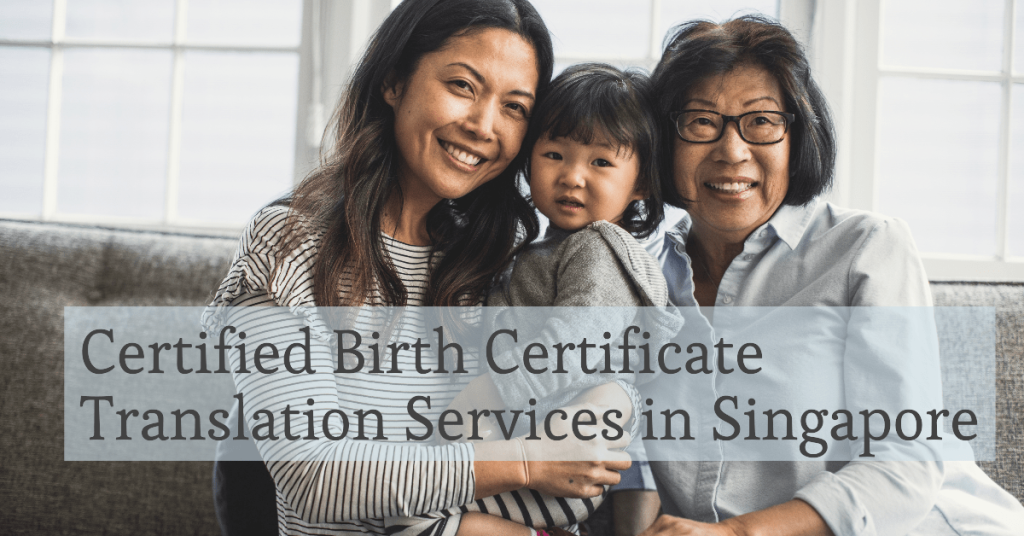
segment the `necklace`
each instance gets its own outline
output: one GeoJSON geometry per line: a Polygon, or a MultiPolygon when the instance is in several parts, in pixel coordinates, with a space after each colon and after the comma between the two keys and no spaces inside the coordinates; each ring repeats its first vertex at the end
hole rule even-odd
{"type": "Polygon", "coordinates": [[[717,287],[717,283],[714,278],[711,274],[707,266],[706,258],[700,257],[700,262],[699,264],[710,282],[717,287]]]}
{"type": "MultiPolygon", "coordinates": [[[[705,275],[716,289],[721,282],[716,280],[712,275],[709,268],[707,262],[706,255],[701,254],[698,259],[700,261],[697,263],[701,268],[705,275]]],[[[693,241],[692,244],[697,245],[697,241],[693,241]]],[[[695,255],[692,254],[690,256],[692,260],[695,255]]],[[[704,250],[701,246],[699,249],[704,250]]]]}

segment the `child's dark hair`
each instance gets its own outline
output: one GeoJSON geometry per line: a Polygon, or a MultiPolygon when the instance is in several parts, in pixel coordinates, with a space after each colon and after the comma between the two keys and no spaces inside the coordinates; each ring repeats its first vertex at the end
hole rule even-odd
{"type": "Polygon", "coordinates": [[[660,124],[655,115],[650,79],[645,73],[633,70],[623,71],[607,64],[583,63],[568,67],[550,83],[547,94],[535,110],[529,129],[524,150],[527,155],[531,154],[534,144],[543,136],[553,139],[563,137],[587,145],[602,137],[607,137],[607,141],[636,154],[639,166],[636,188],[645,192],[645,200],[631,202],[623,214],[620,225],[634,236],[640,238],[650,235],[657,227],[664,216],[659,170],[660,124]]]}

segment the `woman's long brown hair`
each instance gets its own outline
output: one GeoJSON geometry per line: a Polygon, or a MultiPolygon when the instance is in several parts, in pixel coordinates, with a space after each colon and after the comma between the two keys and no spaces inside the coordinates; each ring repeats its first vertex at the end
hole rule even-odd
{"type": "MultiPolygon", "coordinates": [[[[317,306],[357,306],[367,303],[401,306],[407,304],[407,293],[383,247],[381,229],[384,207],[393,194],[401,196],[397,175],[399,155],[394,136],[394,117],[381,92],[386,82],[407,79],[425,54],[440,49],[449,38],[474,29],[501,28],[514,32],[532,44],[536,53],[540,83],[536,94],[541,98],[551,76],[553,55],[549,34],[539,15],[527,0],[404,0],[377,30],[342,98],[332,120],[334,138],[319,167],[300,183],[290,197],[279,202],[291,207],[278,261],[302,248],[313,230],[325,229],[314,265],[314,295],[317,306]],[[343,281],[351,287],[347,293],[338,292],[343,281]]],[[[430,279],[424,303],[437,306],[456,306],[478,302],[521,246],[536,237],[539,227],[535,214],[519,190],[518,178],[526,156],[520,153],[503,173],[462,198],[442,201],[427,214],[427,230],[439,257],[430,279]]]]}

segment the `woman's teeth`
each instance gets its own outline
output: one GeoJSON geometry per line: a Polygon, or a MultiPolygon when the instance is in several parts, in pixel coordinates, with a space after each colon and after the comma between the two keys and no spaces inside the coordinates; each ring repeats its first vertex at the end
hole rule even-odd
{"type": "Polygon", "coordinates": [[[442,147],[453,157],[460,162],[472,166],[479,164],[482,159],[481,157],[467,153],[451,145],[444,142],[441,142],[442,147]]]}
{"type": "Polygon", "coordinates": [[[729,193],[739,193],[747,190],[753,187],[753,183],[739,182],[733,182],[729,183],[705,183],[705,185],[713,189],[729,193]]]}

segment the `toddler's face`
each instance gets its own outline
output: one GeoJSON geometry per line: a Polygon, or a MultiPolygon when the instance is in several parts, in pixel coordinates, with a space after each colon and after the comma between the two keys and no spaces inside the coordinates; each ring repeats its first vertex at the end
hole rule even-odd
{"type": "Polygon", "coordinates": [[[635,191],[636,180],[639,173],[639,162],[634,152],[624,148],[618,148],[602,139],[597,139],[587,145],[565,138],[550,139],[545,136],[538,140],[531,155],[530,182],[531,195],[536,206],[556,227],[569,231],[578,230],[595,221],[604,220],[618,224],[629,202],[644,199],[644,192],[635,191]]]}

